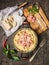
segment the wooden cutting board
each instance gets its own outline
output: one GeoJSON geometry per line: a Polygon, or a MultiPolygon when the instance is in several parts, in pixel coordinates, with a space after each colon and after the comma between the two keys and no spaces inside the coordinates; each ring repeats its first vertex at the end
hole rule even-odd
{"type": "Polygon", "coordinates": [[[24,15],[27,18],[27,20],[29,22],[32,29],[34,29],[38,34],[40,34],[45,31],[49,28],[49,20],[47,18],[41,6],[39,6],[39,4],[37,6],[39,7],[39,12],[38,13],[35,13],[35,15],[33,15],[28,12],[28,8],[33,8],[33,6],[31,5],[24,9],[24,15]],[[31,15],[31,16],[33,16],[37,19],[35,22],[32,22],[31,20],[30,21],[28,19],[29,16],[31,15]],[[37,21],[38,20],[38,21],[37,21]]]}

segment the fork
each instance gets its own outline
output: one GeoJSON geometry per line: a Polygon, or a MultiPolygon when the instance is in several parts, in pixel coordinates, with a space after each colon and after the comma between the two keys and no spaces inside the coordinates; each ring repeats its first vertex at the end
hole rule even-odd
{"type": "Polygon", "coordinates": [[[30,63],[34,58],[39,50],[43,47],[46,42],[46,39],[44,38],[39,45],[39,47],[29,60],[30,63]]]}

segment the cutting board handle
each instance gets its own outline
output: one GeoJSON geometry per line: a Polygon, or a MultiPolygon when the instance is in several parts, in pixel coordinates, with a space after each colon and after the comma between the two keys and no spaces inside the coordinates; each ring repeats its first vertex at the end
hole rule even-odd
{"type": "Polygon", "coordinates": [[[28,2],[24,2],[24,3],[18,6],[18,8],[20,8],[26,5],[27,3],[28,2]]]}

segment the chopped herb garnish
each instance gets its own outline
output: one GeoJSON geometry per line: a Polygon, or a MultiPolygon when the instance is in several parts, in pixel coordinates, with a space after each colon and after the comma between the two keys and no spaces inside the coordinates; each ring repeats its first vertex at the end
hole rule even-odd
{"type": "Polygon", "coordinates": [[[39,11],[39,9],[37,5],[35,5],[31,8],[28,8],[29,13],[33,15],[37,12],[39,11]]]}

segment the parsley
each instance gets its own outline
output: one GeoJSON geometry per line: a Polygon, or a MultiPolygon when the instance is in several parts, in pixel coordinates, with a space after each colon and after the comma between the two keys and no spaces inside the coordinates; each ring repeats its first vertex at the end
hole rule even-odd
{"type": "Polygon", "coordinates": [[[28,12],[33,15],[37,12],[39,12],[39,9],[37,5],[34,5],[32,8],[28,8],[28,12]]]}

